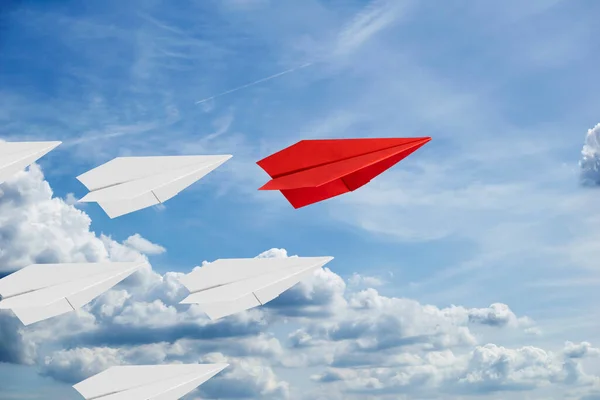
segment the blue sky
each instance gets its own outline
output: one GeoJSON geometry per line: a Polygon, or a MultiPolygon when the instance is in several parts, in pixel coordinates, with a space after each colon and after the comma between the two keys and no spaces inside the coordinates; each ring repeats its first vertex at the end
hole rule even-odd
{"type": "Polygon", "coordinates": [[[24,0],[5,3],[0,10],[0,137],[5,140],[60,140],[64,143],[33,167],[3,185],[0,201],[0,271],[11,271],[41,259],[57,262],[148,257],[153,270],[100,298],[82,312],[23,329],[10,313],[0,315],[0,399],[78,399],[70,385],[113,364],[227,360],[234,366],[189,398],[364,399],[443,398],[600,399],[600,368],[596,338],[600,335],[598,304],[600,219],[596,183],[582,186],[582,176],[596,176],[600,114],[596,21],[600,5],[592,0],[466,1],[250,0],[89,2],[24,0]],[[359,191],[295,211],[279,193],[256,191],[269,178],[254,162],[304,138],[400,137],[432,136],[431,142],[359,191]],[[270,255],[335,256],[328,270],[297,287],[273,305],[211,325],[199,311],[176,306],[182,293],[173,276],[217,258],[253,257],[271,249],[270,255]],[[180,154],[234,154],[231,160],[159,209],[151,208],[111,220],[94,203],[75,207],[70,200],[86,194],[76,176],[119,155],[175,155],[180,154]],[[200,104],[195,102],[307,63],[311,66],[200,104]],[[148,321],[164,312],[166,322],[148,321]]]}

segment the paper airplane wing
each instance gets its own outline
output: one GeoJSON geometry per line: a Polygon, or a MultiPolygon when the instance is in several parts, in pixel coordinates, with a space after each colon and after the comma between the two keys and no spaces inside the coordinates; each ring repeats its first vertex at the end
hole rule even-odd
{"type": "Polygon", "coordinates": [[[0,309],[12,309],[16,316],[26,325],[30,324],[78,309],[111,288],[141,267],[147,263],[143,262],[104,263],[39,264],[30,265],[0,280],[0,309]]]}
{"type": "Polygon", "coordinates": [[[61,141],[50,141],[46,142],[0,142],[0,183],[5,181],[17,172],[22,170],[61,144],[61,141]]]}
{"type": "Polygon", "coordinates": [[[221,259],[180,278],[180,282],[190,290],[190,295],[183,300],[181,304],[199,304],[203,311],[213,320],[265,304],[272,300],[304,279],[333,259],[333,257],[294,257],[288,258],[221,259]]]}
{"type": "Polygon", "coordinates": [[[86,400],[176,400],[182,397],[226,368],[229,364],[174,364],[176,365],[137,366],[119,366],[110,368],[73,386],[86,400]]]}
{"type": "Polygon", "coordinates": [[[154,205],[165,202],[227,161],[232,155],[216,155],[214,156],[169,156],[147,157],[122,157],[116,158],[106,163],[77,177],[91,192],[82,198],[80,202],[97,202],[112,219],[116,217],[154,205]]]}
{"type": "Polygon", "coordinates": [[[258,190],[280,190],[293,206],[297,208],[336,196],[359,188],[415,151],[429,141],[431,138],[402,138],[398,139],[347,139],[303,141],[262,160],[257,163],[274,178],[258,190]],[[299,160],[296,169],[292,169],[294,159],[299,160]]]}

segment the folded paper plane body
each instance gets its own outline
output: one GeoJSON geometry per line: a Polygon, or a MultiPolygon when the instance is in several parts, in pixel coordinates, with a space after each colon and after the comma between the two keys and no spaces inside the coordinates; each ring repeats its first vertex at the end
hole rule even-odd
{"type": "Polygon", "coordinates": [[[22,322],[27,325],[69,312],[76,310],[111,288],[147,263],[144,261],[138,262],[47,264],[33,264],[0,279],[0,309],[11,309],[22,322]]]}
{"type": "Polygon", "coordinates": [[[220,259],[195,270],[181,278],[180,282],[190,291],[190,295],[180,303],[186,304],[199,304],[201,309],[213,320],[265,304],[278,296],[312,274],[333,259],[333,257],[290,257],[284,258],[220,259]]]}
{"type": "Polygon", "coordinates": [[[257,162],[273,179],[258,190],[279,190],[296,209],[358,189],[406,157],[431,140],[430,136],[418,138],[383,138],[349,139],[303,140],[295,144],[257,162]]]}
{"type": "Polygon", "coordinates": [[[0,142],[0,183],[5,181],[17,172],[22,170],[48,153],[62,143],[59,141],[47,141],[45,142],[0,142]]]}
{"type": "Polygon", "coordinates": [[[231,158],[231,155],[211,155],[207,156],[168,156],[134,157],[118,157],[77,177],[90,191],[80,202],[97,202],[110,218],[113,218],[165,202],[212,171],[231,158]]]}
{"type": "Polygon", "coordinates": [[[86,400],[178,400],[226,368],[228,364],[184,364],[162,365],[143,365],[121,366],[112,367],[73,386],[86,400]]]}

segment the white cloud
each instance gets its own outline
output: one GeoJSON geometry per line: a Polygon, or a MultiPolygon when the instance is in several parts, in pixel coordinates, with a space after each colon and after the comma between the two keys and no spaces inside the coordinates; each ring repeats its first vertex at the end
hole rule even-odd
{"type": "Polygon", "coordinates": [[[286,258],[288,257],[287,250],[285,249],[277,248],[273,248],[259,254],[256,258],[286,258]]]}
{"type": "Polygon", "coordinates": [[[495,303],[484,309],[473,309],[469,310],[469,320],[472,322],[478,323],[486,325],[496,326],[527,327],[527,328],[533,325],[533,321],[527,317],[517,317],[514,313],[506,304],[495,303]]]}
{"type": "Polygon", "coordinates": [[[78,204],[78,200],[73,193],[69,192],[71,193],[67,193],[64,200],[66,204],[75,206],[74,205],[78,204]]]}
{"type": "Polygon", "coordinates": [[[593,186],[600,185],[600,123],[593,128],[588,130],[585,139],[585,143],[581,152],[581,159],[579,163],[581,170],[581,177],[583,184],[593,186]]]}
{"type": "Polygon", "coordinates": [[[441,309],[431,305],[423,305],[414,300],[382,296],[373,288],[356,293],[349,293],[348,306],[338,305],[329,319],[310,321],[304,327],[290,335],[291,343],[298,348],[314,348],[319,351],[333,354],[332,365],[343,366],[353,366],[374,364],[391,366],[398,362],[398,357],[409,348],[418,351],[437,351],[455,348],[467,348],[476,344],[478,340],[470,329],[470,324],[520,330],[533,324],[528,318],[519,318],[504,304],[495,304],[485,309],[469,309],[453,306],[441,309]]]}
{"type": "Polygon", "coordinates": [[[124,244],[141,253],[149,255],[156,255],[161,254],[166,252],[166,249],[162,246],[155,244],[144,238],[139,234],[136,233],[126,239],[123,243],[124,244]]]}
{"type": "Polygon", "coordinates": [[[42,366],[42,374],[46,375],[59,380],[69,382],[77,382],[97,373],[102,372],[109,367],[124,364],[118,349],[106,348],[77,348],[71,350],[55,352],[51,355],[45,357],[42,366]]]}
{"type": "Polygon", "coordinates": [[[323,384],[345,389],[354,398],[360,398],[360,393],[378,393],[383,396],[393,393],[412,393],[411,398],[428,398],[432,395],[450,399],[459,394],[483,396],[495,392],[514,393],[509,397],[514,398],[517,392],[528,392],[538,388],[565,383],[576,385],[589,385],[598,383],[598,378],[587,375],[581,370],[580,365],[564,361],[561,357],[539,348],[529,346],[512,349],[492,344],[476,347],[471,352],[459,356],[449,350],[433,352],[413,358],[393,368],[330,369],[324,373],[312,377],[323,384]]]}
{"type": "Polygon", "coordinates": [[[218,379],[212,379],[201,387],[201,392],[212,398],[243,398],[280,399],[284,400],[289,398],[289,383],[279,380],[273,371],[268,360],[248,358],[244,359],[232,357],[227,357],[220,353],[211,353],[201,358],[201,362],[221,363],[225,362],[231,364],[218,379]]]}
{"type": "Polygon", "coordinates": [[[39,166],[33,164],[28,171],[21,171],[3,184],[0,196],[0,272],[12,271],[34,263],[71,262],[93,262],[107,260],[109,255],[102,243],[90,230],[91,220],[85,213],[67,204],[59,198],[53,198],[53,192],[45,180],[39,166]]]}
{"type": "Polygon", "coordinates": [[[592,347],[592,345],[588,342],[582,342],[577,344],[569,341],[567,341],[563,351],[566,357],[574,359],[589,357],[593,357],[600,356],[600,349],[592,347]]]}
{"type": "Polygon", "coordinates": [[[0,310],[0,362],[4,362],[18,364],[30,365],[35,363],[37,352],[37,344],[32,340],[24,336],[22,330],[22,324],[7,310],[0,310]]]}
{"type": "Polygon", "coordinates": [[[348,283],[352,286],[359,286],[376,287],[384,285],[385,281],[382,279],[377,277],[371,276],[362,275],[357,273],[353,273],[353,275],[349,278],[348,283]]]}

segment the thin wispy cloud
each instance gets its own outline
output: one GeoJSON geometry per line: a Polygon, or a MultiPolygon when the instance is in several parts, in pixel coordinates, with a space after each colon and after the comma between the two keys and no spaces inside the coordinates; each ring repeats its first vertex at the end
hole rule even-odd
{"type": "Polygon", "coordinates": [[[113,140],[123,136],[133,135],[137,135],[145,133],[161,127],[166,127],[170,124],[154,123],[143,123],[138,125],[122,126],[107,126],[103,132],[88,132],[76,139],[67,140],[63,145],[63,147],[68,147],[80,145],[103,140],[113,140]]]}
{"type": "Polygon", "coordinates": [[[339,33],[338,38],[333,54],[335,56],[343,56],[356,50],[361,46],[365,44],[373,37],[400,19],[408,10],[412,4],[412,0],[403,0],[399,1],[387,0],[373,0],[359,12],[355,15],[353,19],[345,25],[339,33]]]}

